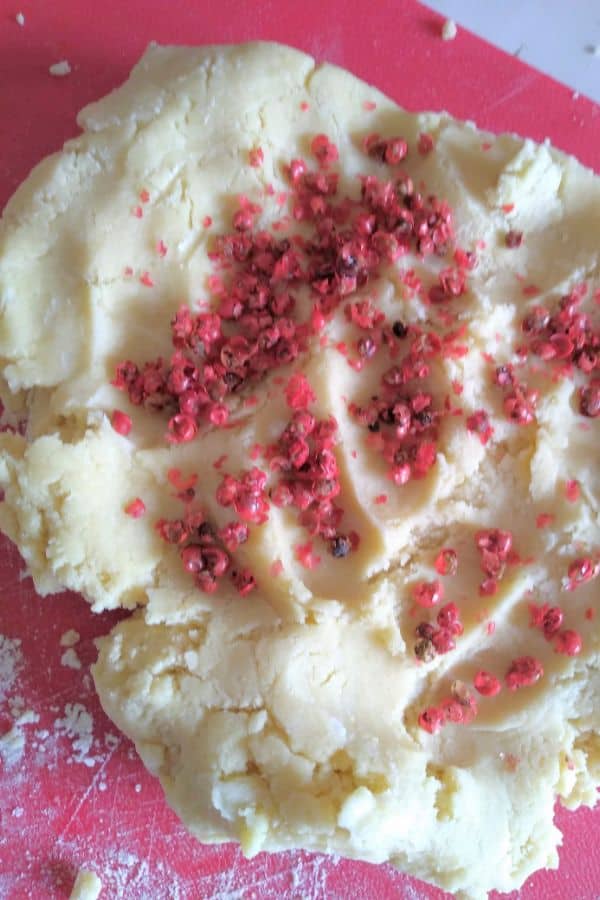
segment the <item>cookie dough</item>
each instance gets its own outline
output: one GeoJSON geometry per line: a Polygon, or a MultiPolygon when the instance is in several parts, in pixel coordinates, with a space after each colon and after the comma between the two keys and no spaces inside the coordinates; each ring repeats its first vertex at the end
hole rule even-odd
{"type": "Polygon", "coordinates": [[[600,780],[599,467],[598,407],[600,178],[547,144],[484,133],[445,114],[409,114],[348,73],[281,45],[253,44],[233,47],[149,48],[123,87],[79,113],[83,133],[37,167],[8,204],[0,224],[1,392],[10,429],[0,437],[1,526],[18,545],[40,594],[68,587],[83,593],[95,611],[123,607],[136,611],[102,640],[93,676],[104,708],[135,744],[188,828],[203,842],[239,840],[246,853],[300,847],[391,863],[423,879],[472,897],[517,887],[537,868],[558,865],[554,803],[593,805],[600,780]]]}

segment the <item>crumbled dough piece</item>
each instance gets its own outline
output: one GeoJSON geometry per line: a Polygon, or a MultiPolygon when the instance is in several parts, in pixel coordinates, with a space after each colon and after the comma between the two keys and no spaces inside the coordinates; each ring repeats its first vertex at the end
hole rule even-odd
{"type": "Polygon", "coordinates": [[[97,900],[101,893],[102,889],[102,883],[97,874],[90,870],[84,869],[80,869],[78,873],[72,890],[70,894],[69,900],[97,900]]]}
{"type": "Polygon", "coordinates": [[[81,669],[82,665],[80,660],[75,650],[71,647],[64,652],[61,657],[61,663],[63,666],[77,670],[81,669]]]}
{"type": "Polygon", "coordinates": [[[80,639],[80,634],[74,629],[69,629],[61,635],[60,641],[60,645],[64,647],[72,647],[78,643],[80,639]]]}
{"type": "MultiPolygon", "coordinates": [[[[0,224],[0,393],[12,409],[28,411],[28,432],[0,435],[1,526],[18,545],[41,594],[67,587],[82,592],[95,610],[138,608],[101,641],[93,676],[104,708],[136,745],[148,769],[160,778],[169,801],[200,841],[239,840],[246,853],[304,847],[393,865],[473,898],[493,888],[512,891],[538,868],[557,865],[560,834],[552,821],[555,799],[570,807],[594,803],[600,778],[600,638],[597,578],[565,584],[567,569],[584,556],[593,571],[600,545],[598,420],[580,413],[584,369],[549,376],[538,357],[519,358],[523,318],[539,305],[558,310],[561,297],[580,291],[578,310],[596,328],[599,267],[600,179],[554,148],[504,134],[495,138],[444,114],[409,114],[348,73],[276,44],[194,49],[151,46],[122,87],[80,112],[82,134],[37,168],[9,203],[0,224]],[[240,203],[260,205],[257,229],[311,234],[311,220],[295,225],[286,166],[297,157],[318,170],[309,147],[314,136],[326,133],[340,159],[322,142],[324,173],[340,173],[340,196],[361,204],[361,174],[386,202],[409,191],[396,166],[362,149],[366,133],[407,141],[404,168],[413,182],[452,206],[456,247],[477,256],[463,292],[439,302],[428,297],[443,271],[457,267],[453,244],[427,256],[412,242],[356,295],[346,294],[296,360],[235,394],[228,428],[202,427],[194,441],[170,444],[164,439],[170,413],[134,403],[112,383],[118,363],[172,359],[170,324],[182,303],[218,305],[219,282],[237,274],[210,258],[240,203]],[[279,473],[263,455],[291,419],[284,386],[302,372],[317,397],[310,409],[323,422],[336,418],[339,441],[334,447],[344,528],[361,539],[337,556],[294,508],[268,503],[269,515],[233,553],[236,569],[250,568],[258,586],[244,598],[225,577],[212,595],[198,589],[175,544],[162,541],[157,523],[182,517],[182,497],[201,508],[213,530],[226,527],[235,514],[215,497],[223,476],[260,466],[272,489],[279,473]],[[420,428],[429,429],[424,393],[438,398],[437,457],[427,474],[397,485],[384,454],[394,415],[384,404],[371,430],[358,422],[355,408],[381,394],[391,362],[407,360],[429,330],[448,348],[404,387],[420,428]],[[362,334],[345,308],[366,291],[394,334],[363,366],[349,365],[362,334]],[[478,713],[469,725],[450,720],[435,734],[418,725],[423,710],[447,702],[467,704],[480,669],[499,678],[498,696],[477,696],[478,713]],[[481,596],[482,559],[475,542],[480,529],[509,529],[514,549],[495,591],[481,596]],[[494,383],[495,365],[512,364],[536,394],[535,420],[519,426],[506,416],[507,390],[494,383]],[[581,635],[581,651],[567,656],[530,623],[532,603],[562,607],[566,627],[581,635]],[[435,628],[442,604],[458,604],[463,629],[447,653],[417,646],[416,627],[435,628]],[[514,660],[528,655],[544,669],[536,683],[513,692],[505,682],[514,660]],[[415,606],[420,586],[440,578],[445,597],[431,608],[415,606]],[[459,561],[456,574],[440,575],[435,563],[441,548],[453,548],[459,561]],[[487,413],[492,434],[478,430],[481,411],[487,413]],[[261,147],[261,165],[250,165],[250,151],[261,147]],[[130,514],[136,499],[143,500],[143,515],[130,514]],[[525,236],[507,245],[508,228],[525,236]],[[115,409],[127,415],[113,428],[115,409]],[[193,489],[179,482],[197,474],[193,489]]],[[[308,321],[324,280],[342,278],[335,266],[323,269],[314,291],[292,282],[298,320],[308,321]]],[[[93,737],[90,715],[74,706],[58,729],[80,737],[79,756],[89,753],[93,737]]],[[[340,251],[339,270],[352,272],[365,250],[340,251]]]]}
{"type": "Polygon", "coordinates": [[[35,723],[39,721],[39,715],[32,710],[24,710],[21,704],[11,704],[11,713],[15,718],[14,724],[9,730],[0,736],[0,758],[7,769],[14,766],[22,759],[26,744],[26,734],[24,730],[24,726],[35,723]]]}
{"type": "Polygon", "coordinates": [[[0,759],[6,769],[13,767],[22,758],[25,747],[25,735],[22,729],[15,725],[0,736],[0,759]]]}
{"type": "Polygon", "coordinates": [[[49,72],[51,76],[58,77],[63,77],[69,75],[71,72],[71,68],[70,64],[67,60],[63,60],[53,64],[49,68],[49,72]]]}
{"type": "Polygon", "coordinates": [[[443,40],[448,41],[452,40],[456,37],[457,33],[457,26],[453,19],[448,19],[443,22],[441,34],[443,40]]]}

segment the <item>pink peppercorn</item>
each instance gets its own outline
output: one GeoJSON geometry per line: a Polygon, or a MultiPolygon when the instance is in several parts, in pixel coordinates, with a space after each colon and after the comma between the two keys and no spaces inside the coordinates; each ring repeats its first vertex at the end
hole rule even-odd
{"type": "Polygon", "coordinates": [[[550,638],[556,634],[560,629],[562,625],[564,617],[563,611],[558,607],[551,607],[544,612],[541,623],[543,632],[546,638],[550,638]]]}
{"type": "Polygon", "coordinates": [[[191,416],[182,414],[177,414],[170,419],[168,425],[168,432],[166,436],[167,441],[174,444],[184,443],[193,440],[197,432],[197,426],[195,421],[191,416]]]}
{"type": "Polygon", "coordinates": [[[247,541],[249,536],[249,527],[240,521],[235,521],[230,523],[226,526],[219,530],[218,535],[226,548],[232,554],[239,546],[247,541]]]}
{"type": "Polygon", "coordinates": [[[439,630],[435,631],[431,638],[434,647],[437,653],[442,654],[448,653],[455,649],[456,646],[451,629],[445,628],[440,628],[439,630]]]}
{"type": "Polygon", "coordinates": [[[554,643],[555,650],[556,652],[570,656],[578,655],[581,651],[583,643],[581,635],[576,631],[571,629],[560,632],[557,636],[554,643]]]}
{"type": "Polygon", "coordinates": [[[486,445],[494,432],[493,426],[491,426],[488,413],[484,410],[479,410],[467,418],[466,423],[467,429],[471,432],[477,434],[482,444],[486,445]]]}
{"type": "Polygon", "coordinates": [[[565,485],[565,493],[566,499],[570,502],[575,502],[579,499],[580,495],[580,485],[578,481],[574,479],[567,481],[565,485]]]}
{"type": "Polygon", "coordinates": [[[242,596],[246,596],[256,588],[256,581],[249,569],[242,569],[232,572],[232,581],[238,592],[242,596]]]}
{"type": "Polygon", "coordinates": [[[121,435],[126,436],[131,432],[132,426],[132,421],[129,415],[119,410],[114,410],[111,419],[111,423],[114,430],[121,435]]]}
{"type": "Polygon", "coordinates": [[[274,578],[279,576],[284,570],[283,564],[279,558],[271,564],[270,569],[270,575],[274,578]]]}
{"type": "Polygon", "coordinates": [[[437,621],[440,627],[448,629],[452,634],[459,635],[463,633],[464,629],[460,619],[460,614],[457,605],[453,603],[448,603],[440,609],[437,615],[437,621]]]}
{"type": "Polygon", "coordinates": [[[501,684],[500,680],[490,673],[484,670],[479,670],[475,675],[473,684],[476,690],[483,696],[496,696],[501,690],[501,684]]]}
{"type": "Polygon", "coordinates": [[[440,708],[443,713],[447,723],[459,724],[463,724],[465,717],[465,709],[457,698],[449,698],[443,701],[440,708]]]}
{"type": "Polygon", "coordinates": [[[436,580],[431,582],[419,582],[413,589],[413,596],[415,601],[418,605],[426,608],[430,608],[442,600],[444,593],[444,589],[443,584],[436,580]]]}
{"type": "Polygon", "coordinates": [[[259,148],[254,148],[249,151],[249,163],[251,167],[257,168],[261,166],[264,160],[264,153],[261,147],[257,147],[259,148]]]}
{"type": "Polygon", "coordinates": [[[162,539],[166,542],[172,544],[182,544],[187,540],[189,533],[187,526],[182,520],[169,520],[161,519],[156,522],[155,528],[162,539]]]}
{"type": "Polygon", "coordinates": [[[427,133],[421,133],[419,136],[417,145],[419,153],[424,156],[428,155],[432,151],[434,147],[434,143],[433,139],[431,135],[427,133]]]}
{"type": "Polygon", "coordinates": [[[311,142],[311,151],[321,167],[326,168],[332,163],[337,161],[339,157],[339,153],[337,147],[330,141],[326,135],[322,134],[317,134],[311,142]]]}
{"type": "Polygon", "coordinates": [[[571,590],[591,580],[598,574],[599,566],[593,562],[591,558],[587,557],[583,557],[577,559],[569,565],[568,572],[569,586],[571,590]]]}
{"type": "Polygon", "coordinates": [[[437,572],[441,575],[451,576],[457,573],[458,565],[458,558],[456,553],[457,552],[450,548],[442,548],[436,558],[434,565],[437,572]]]}
{"type": "Polygon", "coordinates": [[[301,373],[297,373],[291,376],[285,389],[286,399],[289,407],[293,409],[303,409],[316,400],[316,396],[309,383],[305,375],[301,373]]]}
{"type": "Polygon", "coordinates": [[[446,721],[446,717],[443,711],[436,707],[430,706],[419,715],[418,722],[421,728],[431,734],[434,734],[440,731],[446,721]]]}
{"type": "Polygon", "coordinates": [[[504,680],[509,690],[513,691],[526,686],[533,686],[543,675],[543,667],[540,661],[530,656],[524,656],[513,660],[504,680]]]}
{"type": "Polygon", "coordinates": [[[520,247],[523,241],[523,233],[519,231],[514,230],[510,230],[506,233],[505,240],[506,247],[511,248],[516,248],[520,247]]]}
{"type": "Polygon", "coordinates": [[[313,552],[313,541],[309,541],[304,544],[297,544],[294,549],[296,559],[307,569],[311,570],[317,567],[321,563],[321,558],[313,552]]]}
{"type": "Polygon", "coordinates": [[[146,507],[143,501],[139,498],[135,498],[125,506],[124,510],[126,514],[133,518],[139,518],[145,514],[146,507]]]}

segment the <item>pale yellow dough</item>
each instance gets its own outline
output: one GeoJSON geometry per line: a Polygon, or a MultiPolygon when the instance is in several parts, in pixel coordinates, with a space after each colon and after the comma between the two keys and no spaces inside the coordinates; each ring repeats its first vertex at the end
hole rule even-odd
{"type": "MultiPolygon", "coordinates": [[[[516,888],[536,868],[556,865],[560,834],[552,822],[556,796],[569,807],[594,803],[600,778],[600,615],[587,620],[585,610],[598,608],[598,579],[568,593],[562,584],[569,561],[600,546],[598,422],[577,415],[572,381],[542,382],[537,423],[524,429],[507,423],[480,351],[492,351],[500,362],[511,359],[525,307],[546,298],[550,305],[579,281],[588,281],[588,310],[599,287],[600,179],[554,149],[510,136],[493,138],[444,114],[410,115],[352,75],[283,46],[255,44],[235,47],[149,49],[122,88],[80,112],[83,134],[37,167],[6,207],[0,228],[0,349],[4,401],[14,422],[28,414],[27,434],[2,434],[0,525],[19,547],[41,594],[66,586],[82,592],[97,611],[122,606],[140,609],[102,640],[94,677],[105,710],[132,739],[186,825],[203,841],[240,840],[246,853],[299,846],[384,862],[471,897],[516,888]],[[461,307],[469,355],[435,364],[430,381],[446,393],[455,379],[465,383],[459,403],[467,414],[483,407],[490,411],[496,434],[485,448],[457,416],[445,419],[438,461],[427,478],[396,489],[342,399],[375,391],[383,368],[376,362],[359,376],[336,350],[315,347],[300,362],[318,396],[315,412],[336,416],[345,519],[363,538],[358,553],[337,561],[323,548],[321,566],[310,572],[294,561],[293,545],[307,537],[292,518],[276,509],[239,553],[255,574],[260,588],[243,601],[231,588],[209,597],[198,590],[152,527],[156,519],[180,514],[165,475],[170,467],[200,474],[199,497],[219,525],[231,518],[214,500],[220,475],[211,463],[223,453],[233,474],[247,466],[251,445],[273,441],[290,414],[272,379],[257,388],[258,406],[240,410],[236,429],[206,433],[190,444],[170,447],[164,441],[165,419],[130,406],[111,382],[117,362],[170,356],[169,320],[180,304],[208,296],[208,235],[228,230],[237,194],[262,202],[264,227],[282,213],[264,186],[287,191],[282,165],[297,155],[307,157],[311,136],[324,131],[339,147],[344,189],[357,194],[356,173],[382,173],[361,151],[360,138],[371,131],[404,136],[412,149],[405,167],[454,208],[459,245],[485,242],[461,307]],[[420,578],[433,579],[435,553],[448,544],[460,553],[459,575],[447,581],[447,597],[460,604],[466,629],[455,650],[424,665],[415,662],[411,586],[420,578]],[[435,737],[418,728],[417,715],[459,679],[469,684],[479,667],[503,676],[511,660],[527,653],[542,659],[546,674],[537,686],[479,701],[480,713],[471,726],[447,726],[435,737]],[[491,527],[510,528],[520,555],[536,562],[513,569],[494,598],[479,599],[474,531],[491,527]],[[560,603],[585,640],[579,657],[562,656],[527,622],[532,590],[538,602],[560,603]],[[108,421],[113,408],[126,408],[135,422],[130,437],[119,437],[108,421]],[[420,131],[433,134],[436,152],[422,158],[414,149],[420,131]],[[133,497],[143,497],[148,513],[136,521],[122,511],[133,497]],[[507,227],[525,231],[525,243],[514,251],[503,246],[507,227]],[[576,477],[582,486],[578,502],[567,502],[564,484],[576,477]],[[541,298],[526,299],[516,275],[540,288],[541,298]],[[248,152],[259,145],[265,154],[262,168],[248,166],[248,152]],[[133,214],[143,189],[151,195],[140,219],[133,214]],[[555,516],[549,528],[534,527],[541,511],[555,516]],[[142,273],[151,272],[154,288],[139,284],[142,273]],[[274,559],[284,564],[280,576],[270,574],[274,559]],[[163,259],[155,251],[159,239],[169,248],[163,259]]],[[[430,282],[439,263],[408,256],[372,289],[385,312],[425,321],[429,311],[421,304],[403,305],[398,269],[412,267],[430,282]]],[[[332,340],[354,339],[341,310],[328,329],[332,340]]]]}
{"type": "Polygon", "coordinates": [[[101,879],[93,872],[82,868],[78,873],[72,890],[70,895],[69,900],[97,900],[101,893],[102,889],[102,884],[101,879]]]}

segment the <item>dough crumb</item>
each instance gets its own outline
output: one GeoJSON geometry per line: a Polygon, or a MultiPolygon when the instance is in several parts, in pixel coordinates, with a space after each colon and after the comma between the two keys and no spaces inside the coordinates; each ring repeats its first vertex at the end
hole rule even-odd
{"type": "Polygon", "coordinates": [[[0,738],[0,759],[5,769],[13,767],[22,758],[25,747],[25,737],[23,731],[15,725],[0,738]]]}
{"type": "Polygon", "coordinates": [[[18,639],[12,639],[0,633],[0,702],[4,701],[8,696],[17,678],[19,671],[23,665],[23,657],[20,648],[22,642],[18,639]]]}
{"type": "Polygon", "coordinates": [[[455,22],[451,19],[447,19],[443,24],[441,34],[443,40],[448,41],[452,40],[456,37],[457,33],[457,27],[455,22]]]}
{"type": "Polygon", "coordinates": [[[15,20],[17,24],[22,28],[25,24],[25,17],[23,13],[22,12],[18,12],[15,17],[15,20]]]}
{"type": "Polygon", "coordinates": [[[67,60],[63,60],[53,64],[49,68],[49,72],[51,76],[58,77],[63,77],[69,75],[71,72],[71,66],[67,60]]]}
{"type": "Polygon", "coordinates": [[[74,649],[70,648],[63,653],[61,660],[61,664],[66,667],[73,669],[79,670],[82,668],[82,664],[77,654],[74,649]]]}
{"type": "Polygon", "coordinates": [[[74,629],[70,629],[63,633],[60,639],[60,645],[64,647],[71,647],[78,643],[80,639],[80,634],[74,629]]]}
{"type": "Polygon", "coordinates": [[[93,742],[93,718],[82,704],[73,704],[67,703],[64,708],[65,716],[55,720],[54,727],[55,732],[68,738],[72,743],[72,752],[71,761],[78,763],[82,763],[91,767],[95,764],[95,759],[89,755],[93,742]]]}
{"type": "Polygon", "coordinates": [[[6,769],[10,768],[16,765],[21,759],[25,750],[26,742],[26,737],[23,726],[35,723],[39,721],[39,715],[30,709],[25,711],[18,707],[11,705],[11,714],[16,717],[13,726],[7,732],[0,737],[0,759],[6,769]]]}
{"type": "Polygon", "coordinates": [[[101,879],[93,872],[82,868],[78,873],[72,890],[70,895],[69,900],[97,900],[102,890],[102,884],[101,879]]]}
{"type": "Polygon", "coordinates": [[[585,49],[588,54],[596,57],[600,57],[600,43],[598,44],[590,44],[585,47],[585,49]]]}

